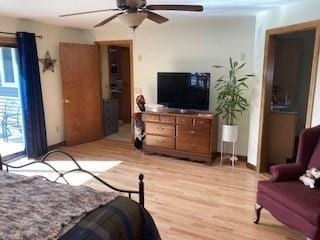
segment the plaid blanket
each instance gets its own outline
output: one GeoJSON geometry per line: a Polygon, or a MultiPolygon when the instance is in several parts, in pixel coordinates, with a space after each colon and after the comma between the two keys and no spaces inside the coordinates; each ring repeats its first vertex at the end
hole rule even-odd
{"type": "Polygon", "coordinates": [[[38,176],[30,177],[0,171],[0,240],[51,240],[56,239],[60,236],[64,226],[73,227],[87,214],[115,199],[119,194],[115,192],[99,192],[91,188],[84,186],[78,186],[76,187],[65,184],[55,183],[49,182],[38,176]]]}
{"type": "Polygon", "coordinates": [[[149,213],[142,206],[128,198],[122,197],[117,197],[116,199],[105,205],[90,213],[74,227],[58,239],[61,240],[135,240],[161,240],[160,236],[153,220],[149,213]]]}

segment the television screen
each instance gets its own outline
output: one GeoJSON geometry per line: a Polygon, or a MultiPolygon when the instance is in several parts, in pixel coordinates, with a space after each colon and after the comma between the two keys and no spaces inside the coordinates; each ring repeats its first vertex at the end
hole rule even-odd
{"type": "Polygon", "coordinates": [[[210,80],[210,73],[179,73],[159,72],[158,75],[158,103],[166,106],[172,108],[188,109],[203,110],[209,110],[209,102],[210,80]]]}

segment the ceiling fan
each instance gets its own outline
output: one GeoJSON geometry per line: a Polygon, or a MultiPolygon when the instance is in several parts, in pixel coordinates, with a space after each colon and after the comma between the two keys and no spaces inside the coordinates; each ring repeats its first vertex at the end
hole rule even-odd
{"type": "Polygon", "coordinates": [[[91,11],[68,14],[60,15],[60,17],[66,17],[94,13],[112,11],[117,11],[119,12],[107,18],[93,27],[99,27],[104,25],[108,23],[116,18],[118,18],[130,27],[134,29],[140,25],[143,21],[146,18],[159,24],[163,23],[168,21],[169,19],[152,11],[157,10],[189,11],[199,12],[203,11],[203,6],[199,5],[173,5],[169,4],[157,5],[147,5],[146,0],[117,0],[117,8],[113,9],[106,9],[91,11]]]}

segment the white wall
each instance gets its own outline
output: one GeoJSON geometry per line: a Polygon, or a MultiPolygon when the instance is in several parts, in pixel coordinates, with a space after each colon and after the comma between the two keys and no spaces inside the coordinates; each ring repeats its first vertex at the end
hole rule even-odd
{"type": "MultiPolygon", "coordinates": [[[[67,28],[44,24],[32,21],[18,19],[6,17],[0,17],[0,27],[1,31],[13,32],[20,31],[34,32],[37,34],[43,35],[44,39],[37,39],[37,43],[39,58],[44,57],[46,51],[50,52],[52,58],[57,59],[57,63],[55,66],[55,72],[48,71],[42,74],[41,75],[41,79],[43,95],[47,134],[48,144],[51,145],[64,141],[63,105],[62,102],[62,85],[60,72],[59,49],[59,42],[71,42],[92,43],[92,39],[89,31],[67,28]]],[[[40,63],[40,68],[42,67],[40,63]]]]}
{"type": "MultiPolygon", "coordinates": [[[[251,164],[256,165],[258,157],[258,145],[259,123],[261,113],[260,111],[262,87],[262,78],[264,54],[265,36],[265,31],[269,29],[303,22],[320,19],[320,0],[309,0],[288,5],[269,11],[258,14],[256,18],[255,48],[255,55],[254,53],[255,65],[256,79],[252,86],[251,95],[251,106],[249,142],[248,153],[248,160],[251,164]]],[[[313,113],[312,125],[320,124],[320,100],[319,102],[320,94],[320,71],[318,71],[318,76],[313,113]]]]}
{"type": "MultiPolygon", "coordinates": [[[[191,21],[185,20],[174,19],[162,25],[157,25],[147,20],[135,31],[134,62],[135,79],[134,86],[136,94],[143,93],[148,103],[156,103],[157,99],[157,72],[175,71],[208,72],[212,72],[212,78],[216,78],[220,76],[213,73],[212,64],[227,65],[229,56],[239,60],[242,53],[245,54],[248,65],[247,69],[250,74],[253,70],[253,53],[255,22],[255,18],[243,17],[241,18],[212,18],[206,19],[198,18],[191,21]]],[[[94,34],[97,41],[108,40],[133,39],[134,35],[131,30],[118,21],[113,24],[95,30],[94,34]]],[[[249,113],[245,113],[240,124],[240,143],[238,147],[240,155],[247,155],[248,131],[248,127],[249,113]]],[[[212,111],[214,108],[214,96],[213,89],[214,81],[212,81],[211,101],[210,106],[212,111]]]]}

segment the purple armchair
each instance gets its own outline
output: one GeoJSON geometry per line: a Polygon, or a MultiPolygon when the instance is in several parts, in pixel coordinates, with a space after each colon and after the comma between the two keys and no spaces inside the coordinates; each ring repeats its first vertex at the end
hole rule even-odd
{"type": "Polygon", "coordinates": [[[255,223],[258,224],[260,219],[260,213],[263,208],[268,210],[273,216],[286,225],[304,233],[308,240],[320,240],[320,189],[311,189],[303,185],[298,178],[306,172],[306,170],[312,167],[320,168],[320,126],[304,130],[301,134],[298,149],[297,160],[295,164],[276,165],[271,168],[272,177],[271,181],[260,181],[258,184],[258,188],[256,208],[256,218],[255,223]]]}

